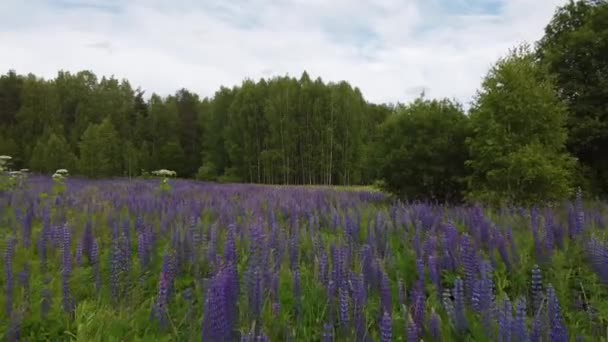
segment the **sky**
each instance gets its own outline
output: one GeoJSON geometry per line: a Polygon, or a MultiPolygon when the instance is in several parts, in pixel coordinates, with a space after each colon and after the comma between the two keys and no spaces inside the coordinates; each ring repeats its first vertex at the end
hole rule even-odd
{"type": "Polygon", "coordinates": [[[203,97],[212,96],[219,87],[238,85],[246,78],[256,79],[287,75],[299,77],[305,69],[312,78],[321,77],[325,82],[345,80],[361,90],[367,101],[378,103],[405,103],[417,97],[424,91],[427,97],[455,99],[468,106],[488,69],[511,48],[525,42],[533,43],[541,37],[556,8],[567,0],[222,0],[46,0],[0,0],[0,73],[12,69],[22,74],[32,73],[47,78],[53,78],[59,69],[69,71],[92,70],[96,75],[128,79],[134,87],[140,87],[148,93],[170,94],[183,87],[203,97]]]}

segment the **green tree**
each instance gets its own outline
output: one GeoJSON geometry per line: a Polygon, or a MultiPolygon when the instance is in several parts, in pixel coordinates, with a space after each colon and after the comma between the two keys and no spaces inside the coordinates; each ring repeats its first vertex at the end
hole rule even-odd
{"type": "Polygon", "coordinates": [[[380,133],[382,137],[375,146],[379,171],[387,190],[407,200],[435,200],[450,202],[461,201],[465,188],[464,176],[466,176],[465,163],[467,159],[467,149],[464,141],[468,135],[468,124],[467,119],[460,105],[448,100],[427,100],[420,98],[409,105],[399,108],[395,114],[391,116],[381,128],[380,133]]]}
{"type": "Polygon", "coordinates": [[[579,159],[589,180],[588,190],[604,196],[608,196],[608,112],[606,102],[608,95],[608,35],[608,1],[585,0],[583,1],[572,1],[557,10],[553,18],[546,28],[544,37],[539,41],[537,54],[541,61],[555,77],[560,97],[568,104],[569,114],[567,124],[569,135],[567,145],[570,152],[579,159]]]}
{"type": "Polygon", "coordinates": [[[91,177],[107,177],[120,175],[122,162],[121,142],[117,133],[109,117],[108,117],[99,124],[91,124],[85,131],[79,144],[80,150],[80,157],[79,161],[81,174],[91,177]]]}
{"type": "Polygon", "coordinates": [[[470,116],[473,131],[468,143],[470,150],[470,158],[467,162],[471,172],[469,179],[469,199],[493,203],[504,202],[526,204],[563,199],[569,195],[571,190],[571,171],[575,161],[565,152],[566,132],[566,106],[558,99],[553,83],[544,69],[535,62],[534,57],[527,46],[522,46],[510,52],[508,56],[499,60],[491,69],[485,78],[470,116]]]}
{"type": "Polygon", "coordinates": [[[160,168],[167,169],[177,172],[177,176],[181,176],[187,173],[189,169],[187,164],[187,160],[184,151],[178,141],[170,141],[161,147],[159,156],[160,168]]]}
{"type": "Polygon", "coordinates": [[[66,139],[61,135],[55,133],[51,133],[44,136],[39,139],[32,153],[32,156],[29,165],[32,170],[41,172],[52,173],[59,169],[67,169],[72,173],[76,165],[76,157],[72,151],[66,139]]]}

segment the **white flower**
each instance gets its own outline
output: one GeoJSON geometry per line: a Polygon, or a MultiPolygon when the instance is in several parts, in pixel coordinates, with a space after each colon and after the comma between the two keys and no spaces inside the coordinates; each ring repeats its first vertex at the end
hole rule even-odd
{"type": "Polygon", "coordinates": [[[62,179],[65,177],[62,174],[58,173],[54,173],[52,176],[52,178],[57,179],[62,179]]]}
{"type": "Polygon", "coordinates": [[[7,161],[7,160],[11,160],[12,158],[11,156],[5,155],[0,155],[0,160],[7,161]]]}
{"type": "Polygon", "coordinates": [[[151,173],[158,176],[169,177],[174,177],[176,176],[176,172],[171,170],[163,169],[159,169],[161,170],[156,170],[151,173]]]}
{"type": "Polygon", "coordinates": [[[29,169],[21,169],[20,171],[21,173],[25,173],[29,172],[29,169]]]}
{"type": "Polygon", "coordinates": [[[54,173],[61,174],[67,174],[68,172],[68,170],[66,169],[59,169],[54,173]]]}
{"type": "Polygon", "coordinates": [[[8,175],[15,177],[22,175],[22,172],[20,171],[12,171],[8,173],[10,174],[8,175]]]}

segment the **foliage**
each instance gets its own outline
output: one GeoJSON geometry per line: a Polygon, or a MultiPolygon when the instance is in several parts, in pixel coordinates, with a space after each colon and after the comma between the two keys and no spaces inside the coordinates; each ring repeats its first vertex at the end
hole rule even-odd
{"type": "Polygon", "coordinates": [[[384,124],[379,132],[382,137],[373,148],[378,155],[375,160],[384,179],[385,188],[403,198],[414,200],[438,200],[444,202],[460,201],[465,188],[464,178],[466,174],[464,163],[467,158],[465,140],[468,135],[467,118],[459,105],[448,100],[427,100],[420,98],[411,104],[398,109],[384,124]]]}
{"type": "Polygon", "coordinates": [[[484,80],[475,105],[471,113],[472,136],[468,140],[470,159],[466,162],[470,168],[469,187],[470,199],[496,203],[500,202],[528,204],[565,199],[571,193],[571,174],[575,161],[565,153],[564,146],[567,134],[564,127],[567,113],[564,105],[557,97],[553,84],[543,68],[536,64],[526,45],[514,50],[506,57],[500,60],[490,71],[484,80]]]}
{"type": "Polygon", "coordinates": [[[80,152],[80,171],[85,175],[91,177],[107,177],[119,174],[121,167],[121,153],[119,136],[109,118],[107,118],[99,124],[91,124],[85,131],[79,144],[80,152]]]}
{"type": "Polygon", "coordinates": [[[553,18],[545,29],[545,35],[539,42],[537,52],[539,59],[555,77],[560,97],[567,103],[569,112],[567,123],[569,132],[568,149],[582,163],[584,174],[590,181],[589,190],[604,197],[608,192],[608,156],[605,152],[608,148],[608,109],[605,104],[608,97],[608,31],[608,2],[601,0],[578,0],[569,2],[557,10],[553,18]]]}
{"type": "Polygon", "coordinates": [[[52,132],[48,137],[41,137],[33,150],[31,159],[29,164],[32,170],[40,172],[48,173],[61,168],[73,169],[76,165],[76,158],[74,154],[71,150],[65,138],[52,132]]]}

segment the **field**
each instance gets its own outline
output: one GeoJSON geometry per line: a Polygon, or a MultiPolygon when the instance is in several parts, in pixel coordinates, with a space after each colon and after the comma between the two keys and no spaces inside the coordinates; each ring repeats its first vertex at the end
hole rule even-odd
{"type": "Polygon", "coordinates": [[[479,207],[450,207],[422,204],[402,204],[375,190],[239,185],[219,185],[180,180],[169,181],[169,186],[161,186],[159,180],[79,180],[54,181],[49,177],[31,176],[22,187],[0,194],[0,240],[4,247],[0,273],[0,339],[16,341],[421,341],[608,341],[608,249],[605,242],[606,205],[577,201],[550,208],[492,210],[479,207]]]}

